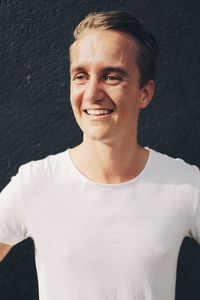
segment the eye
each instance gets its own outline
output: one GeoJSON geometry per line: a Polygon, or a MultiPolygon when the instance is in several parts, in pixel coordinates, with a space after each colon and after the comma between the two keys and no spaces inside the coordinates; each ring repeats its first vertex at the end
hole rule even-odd
{"type": "Polygon", "coordinates": [[[116,84],[117,84],[122,81],[122,78],[118,75],[107,75],[103,76],[103,79],[106,83],[115,85],[116,84]]]}
{"type": "Polygon", "coordinates": [[[79,74],[74,74],[76,75],[72,76],[72,81],[73,81],[79,84],[83,84],[87,79],[87,75],[84,73],[77,73],[79,74]]]}

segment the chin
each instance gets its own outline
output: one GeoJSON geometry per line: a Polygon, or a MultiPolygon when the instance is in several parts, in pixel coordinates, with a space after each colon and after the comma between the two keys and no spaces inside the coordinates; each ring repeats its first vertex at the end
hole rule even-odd
{"type": "Polygon", "coordinates": [[[111,138],[110,135],[105,135],[107,134],[101,135],[89,134],[85,134],[84,137],[85,140],[92,142],[100,142],[104,144],[111,145],[112,145],[114,140],[112,136],[111,138]]]}
{"type": "Polygon", "coordinates": [[[87,140],[102,141],[100,140],[108,139],[109,137],[109,135],[105,133],[99,132],[100,133],[96,132],[85,132],[84,135],[87,140]]]}

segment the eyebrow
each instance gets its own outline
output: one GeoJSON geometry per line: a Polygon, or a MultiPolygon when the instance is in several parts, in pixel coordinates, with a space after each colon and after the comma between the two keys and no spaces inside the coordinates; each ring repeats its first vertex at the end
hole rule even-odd
{"type": "MultiPolygon", "coordinates": [[[[101,71],[102,74],[110,73],[114,73],[115,72],[119,74],[123,77],[128,77],[129,75],[127,71],[126,71],[122,68],[120,67],[108,66],[104,68],[101,71]]],[[[81,66],[76,66],[78,67],[74,67],[70,69],[70,73],[77,72],[84,72],[85,70],[85,68],[81,66]]]]}
{"type": "Polygon", "coordinates": [[[128,71],[126,71],[120,67],[107,66],[109,67],[105,67],[103,70],[103,73],[113,73],[115,72],[119,74],[124,77],[128,77],[130,75],[126,72],[128,71]]]}

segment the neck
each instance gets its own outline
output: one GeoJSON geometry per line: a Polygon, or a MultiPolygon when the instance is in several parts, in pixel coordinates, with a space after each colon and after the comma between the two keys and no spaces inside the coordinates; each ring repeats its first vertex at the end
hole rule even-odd
{"type": "Polygon", "coordinates": [[[144,168],[148,158],[148,150],[145,149],[137,144],[136,142],[128,140],[122,141],[114,145],[110,145],[97,141],[93,141],[84,139],[82,143],[78,146],[74,148],[70,151],[71,158],[78,169],[89,178],[95,181],[105,183],[119,183],[127,181],[137,176],[144,168]]]}

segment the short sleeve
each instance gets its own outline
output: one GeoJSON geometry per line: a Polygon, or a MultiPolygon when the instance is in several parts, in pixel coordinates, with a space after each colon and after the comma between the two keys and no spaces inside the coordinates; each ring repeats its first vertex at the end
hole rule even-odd
{"type": "Polygon", "coordinates": [[[198,168],[197,184],[196,185],[195,196],[195,200],[194,198],[196,204],[195,206],[195,210],[191,226],[189,232],[189,237],[190,237],[194,238],[200,245],[200,172],[198,168]]]}
{"type": "Polygon", "coordinates": [[[13,176],[8,184],[2,191],[0,194],[0,242],[11,245],[15,245],[28,237],[28,232],[23,207],[21,188],[22,174],[22,165],[18,171],[17,175],[13,176]]]}

